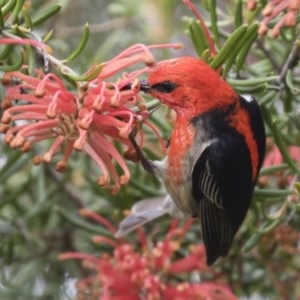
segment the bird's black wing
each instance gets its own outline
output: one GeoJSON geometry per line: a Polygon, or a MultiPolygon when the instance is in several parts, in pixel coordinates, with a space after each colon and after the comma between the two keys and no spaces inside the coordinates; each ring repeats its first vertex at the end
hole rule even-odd
{"type": "Polygon", "coordinates": [[[262,116],[258,105],[254,98],[249,96],[240,96],[239,108],[235,104],[201,114],[192,120],[192,124],[196,130],[201,129],[195,144],[202,145],[207,142],[212,141],[201,154],[194,166],[192,173],[192,194],[198,209],[198,214],[202,227],[203,238],[206,248],[208,264],[212,264],[219,256],[225,256],[228,252],[233,240],[234,236],[245,218],[248,209],[250,205],[257,174],[253,173],[251,151],[249,147],[249,139],[253,135],[253,142],[257,144],[258,165],[256,171],[258,173],[262,163],[265,151],[265,133],[262,116]],[[243,127],[243,134],[235,127],[239,124],[234,123],[230,117],[236,115],[240,109],[247,111],[249,118],[249,124],[244,123],[238,127],[243,127]]]}
{"type": "Polygon", "coordinates": [[[198,216],[201,222],[202,236],[206,248],[207,258],[207,263],[210,265],[220,256],[226,255],[232,242],[233,236],[233,231],[232,226],[224,209],[222,195],[220,191],[219,183],[212,173],[209,160],[210,146],[205,149],[195,166],[193,173],[193,195],[197,202],[198,212],[198,216]]]}
{"type": "Polygon", "coordinates": [[[228,134],[225,139],[221,139],[213,143],[205,149],[196,163],[192,174],[193,188],[192,193],[198,208],[198,216],[201,223],[203,240],[206,248],[207,258],[207,263],[211,264],[220,256],[225,256],[228,252],[232,243],[235,234],[242,222],[249,207],[252,194],[253,186],[251,178],[251,166],[249,154],[244,139],[236,134],[228,134]]]}

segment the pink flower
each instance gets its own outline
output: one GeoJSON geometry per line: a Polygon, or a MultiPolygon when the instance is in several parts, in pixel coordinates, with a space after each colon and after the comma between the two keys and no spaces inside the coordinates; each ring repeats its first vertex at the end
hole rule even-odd
{"type": "MultiPolygon", "coordinates": [[[[210,268],[206,265],[204,249],[203,245],[191,245],[184,258],[179,258],[182,245],[186,233],[192,222],[191,220],[187,221],[182,228],[177,228],[178,221],[174,220],[165,238],[151,246],[146,241],[143,231],[140,229],[138,232],[140,239],[140,251],[136,247],[123,240],[115,240],[111,238],[102,236],[94,237],[93,242],[104,243],[114,248],[113,254],[101,253],[98,257],[84,253],[64,253],[59,255],[59,259],[79,259],[83,261],[83,266],[93,272],[91,276],[79,280],[78,285],[78,293],[87,293],[96,295],[94,299],[99,299],[103,300],[107,299],[122,300],[133,299],[163,299],[167,300],[180,299],[192,299],[215,300],[224,299],[235,300],[237,299],[232,293],[226,285],[212,282],[191,283],[183,280],[178,280],[178,275],[182,275],[187,274],[192,271],[211,273],[210,268]]],[[[98,221],[114,233],[115,229],[107,220],[90,211],[83,209],[80,214],[98,221]]]]}
{"type": "MultiPolygon", "coordinates": [[[[127,49],[111,60],[99,65],[94,66],[84,74],[85,82],[77,81],[77,91],[69,91],[62,80],[56,74],[50,73],[46,74],[35,68],[34,74],[26,75],[28,68],[24,65],[22,70],[6,73],[2,81],[6,86],[6,97],[1,105],[5,111],[1,120],[1,131],[5,133],[5,142],[9,144],[11,148],[19,148],[23,151],[28,151],[36,143],[50,138],[53,142],[49,149],[42,155],[34,158],[34,164],[50,162],[55,154],[62,150],[63,154],[62,158],[56,165],[57,171],[63,171],[73,150],[86,152],[95,162],[103,174],[98,179],[99,186],[110,187],[112,192],[116,193],[121,186],[127,183],[130,177],[130,173],[122,154],[115,148],[115,141],[128,148],[127,153],[129,157],[133,150],[128,138],[129,133],[135,128],[139,134],[143,135],[139,125],[145,121],[153,130],[153,126],[146,121],[149,115],[145,107],[139,104],[143,100],[139,94],[139,85],[137,76],[150,70],[149,66],[153,65],[155,61],[149,49],[163,47],[178,47],[178,45],[168,45],[148,46],[137,44],[127,49]],[[130,73],[125,73],[115,82],[109,81],[110,77],[138,62],[143,62],[148,66],[130,73]],[[122,87],[130,83],[132,84],[132,89],[122,91],[122,87]],[[115,163],[121,167],[122,175],[117,172],[115,163]]],[[[0,43],[28,44],[41,48],[44,44],[24,39],[6,39],[0,43]]]]}
{"type": "MultiPolygon", "coordinates": [[[[296,17],[300,9],[300,0],[270,0],[263,9],[262,13],[264,17],[261,23],[258,31],[259,35],[263,35],[267,34],[268,30],[268,23],[278,17],[278,20],[276,24],[273,28],[271,32],[271,36],[275,38],[279,36],[281,28],[285,26],[290,27],[294,27],[296,24],[296,17]]],[[[256,9],[257,0],[247,0],[247,8],[251,10],[256,9]]]]}
{"type": "Polygon", "coordinates": [[[251,10],[255,10],[257,6],[257,4],[256,0],[247,0],[247,9],[251,10]]]}
{"type": "Polygon", "coordinates": [[[200,300],[237,300],[238,298],[234,295],[232,293],[228,287],[224,285],[220,284],[212,283],[197,283],[195,284],[183,283],[176,285],[167,285],[164,291],[164,295],[162,299],[173,300],[181,300],[185,299],[200,300]]]}

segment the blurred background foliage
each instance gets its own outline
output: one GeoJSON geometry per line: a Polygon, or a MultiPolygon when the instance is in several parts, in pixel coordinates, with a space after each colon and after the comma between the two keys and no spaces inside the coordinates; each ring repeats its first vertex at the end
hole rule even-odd
{"type": "MultiPolygon", "coordinates": [[[[214,267],[237,296],[255,299],[300,299],[300,265],[299,240],[300,222],[299,183],[300,102],[299,43],[298,25],[281,29],[280,34],[276,39],[269,34],[265,36],[257,36],[258,22],[263,19],[262,11],[268,1],[258,1],[255,9],[251,11],[246,8],[247,1],[236,0],[218,1],[193,1],[214,35],[217,52],[222,53],[213,60],[206,51],[207,47],[201,48],[206,41],[198,38],[200,28],[189,9],[179,0],[110,1],[76,0],[62,0],[60,12],[34,27],[35,33],[42,37],[53,28],[53,35],[49,42],[54,51],[53,55],[60,59],[67,57],[77,46],[83,33],[85,24],[89,23],[90,35],[86,46],[77,58],[68,65],[80,74],[94,64],[112,58],[122,50],[134,43],[152,44],[173,42],[185,44],[182,50],[158,50],[154,52],[157,60],[184,55],[200,56],[216,67],[223,66],[223,73],[238,92],[253,94],[261,105],[265,120],[268,137],[268,152],[255,194],[251,210],[237,237],[228,257],[219,261],[214,267]],[[237,33],[243,24],[250,25],[241,33],[237,33]],[[226,40],[228,45],[222,48],[226,40]]],[[[0,138],[0,299],[75,299],[75,279],[85,277],[86,273],[76,261],[57,261],[57,255],[66,251],[88,252],[96,255],[100,251],[110,251],[106,247],[93,244],[90,238],[96,234],[109,234],[97,224],[82,218],[77,211],[84,207],[93,210],[117,224],[123,216],[123,211],[130,208],[135,201],[164,193],[157,179],[147,173],[137,164],[128,162],[132,175],[130,183],[115,196],[97,185],[96,180],[100,172],[89,158],[79,153],[73,155],[64,174],[57,173],[52,163],[34,167],[30,159],[41,150],[37,146],[29,154],[10,149],[0,138]]],[[[22,2],[28,15],[34,20],[54,5],[55,1],[15,1],[1,0],[2,13],[12,1],[13,7],[22,2]]],[[[151,119],[167,140],[172,127],[172,114],[162,107],[151,119]]],[[[145,229],[153,239],[163,237],[171,218],[162,218],[155,223],[147,225],[145,229]]],[[[144,151],[152,158],[159,158],[163,155],[154,136],[148,134],[144,151]]],[[[200,242],[199,229],[195,224],[186,236],[186,246],[200,242]]],[[[12,46],[10,55],[1,56],[0,66],[6,64],[13,65],[17,59],[12,46]]],[[[280,15],[267,23],[270,29],[274,28],[280,19],[280,15]]],[[[136,235],[131,233],[129,240],[136,244],[136,235]]],[[[218,280],[202,274],[201,280],[218,280]]],[[[37,63],[42,64],[41,58],[36,56],[37,63]]],[[[22,16],[16,21],[22,24],[22,16]]],[[[5,95],[2,86],[1,95],[5,95]]],[[[297,24],[300,17],[296,15],[297,24]]]]}

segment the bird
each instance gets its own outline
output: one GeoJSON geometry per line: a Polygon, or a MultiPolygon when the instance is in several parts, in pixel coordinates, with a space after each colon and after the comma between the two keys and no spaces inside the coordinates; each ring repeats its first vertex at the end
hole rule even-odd
{"type": "Polygon", "coordinates": [[[258,103],[252,95],[240,95],[224,80],[220,74],[203,61],[193,57],[185,56],[159,62],[153,68],[146,79],[140,80],[140,90],[164,104],[175,111],[176,117],[167,150],[166,157],[160,161],[152,161],[146,158],[134,139],[131,138],[135,150],[140,158],[144,169],[154,174],[160,178],[168,194],[165,198],[151,200],[147,199],[135,204],[130,215],[120,223],[116,236],[119,237],[141,225],[167,213],[185,218],[192,217],[199,220],[203,241],[206,251],[206,260],[208,265],[212,265],[218,258],[226,256],[230,249],[234,238],[245,218],[250,206],[255,186],[265,153],[266,138],[263,119],[258,103]]]}

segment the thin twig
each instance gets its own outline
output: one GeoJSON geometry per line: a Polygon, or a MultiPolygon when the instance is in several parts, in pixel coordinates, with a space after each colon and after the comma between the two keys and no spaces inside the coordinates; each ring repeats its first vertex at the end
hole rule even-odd
{"type": "Polygon", "coordinates": [[[281,70],[280,75],[278,80],[280,88],[282,89],[286,87],[286,80],[287,72],[295,68],[297,64],[299,59],[300,49],[300,37],[298,37],[294,44],[294,45],[286,61],[281,70]]]}

